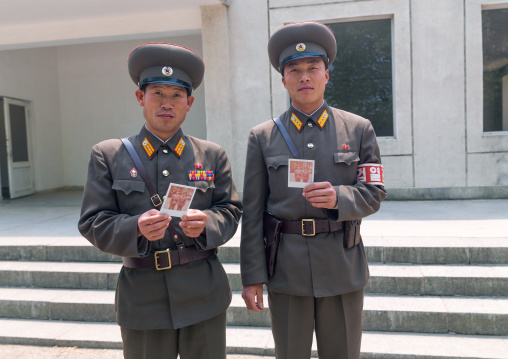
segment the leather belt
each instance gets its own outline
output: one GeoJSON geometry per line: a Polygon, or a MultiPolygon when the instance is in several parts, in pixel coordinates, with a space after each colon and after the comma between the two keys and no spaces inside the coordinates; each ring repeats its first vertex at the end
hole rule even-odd
{"type": "Polygon", "coordinates": [[[282,220],[282,228],[281,232],[285,233],[294,234],[299,234],[305,236],[313,236],[319,233],[325,233],[334,232],[340,230],[344,228],[343,222],[330,221],[327,219],[303,219],[299,220],[282,220]]]}
{"type": "Polygon", "coordinates": [[[130,268],[155,268],[159,270],[169,269],[176,265],[180,265],[199,260],[207,258],[216,254],[218,249],[212,249],[204,251],[201,251],[194,247],[188,247],[183,249],[185,255],[181,257],[182,249],[174,250],[169,250],[169,249],[152,253],[145,257],[124,257],[122,258],[124,266],[130,268]]]}

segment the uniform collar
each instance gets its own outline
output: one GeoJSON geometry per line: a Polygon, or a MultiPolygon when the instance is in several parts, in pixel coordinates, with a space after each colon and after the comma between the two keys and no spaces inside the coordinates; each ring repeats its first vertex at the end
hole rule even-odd
{"type": "Polygon", "coordinates": [[[322,105],[315,111],[311,114],[306,114],[299,110],[291,104],[289,111],[290,113],[290,124],[291,122],[300,133],[303,127],[308,120],[313,121],[322,130],[324,129],[331,115],[330,109],[325,100],[322,105]]]}
{"type": "Polygon", "coordinates": [[[182,129],[180,127],[178,130],[171,138],[164,142],[160,138],[149,131],[146,127],[146,125],[144,125],[140,132],[139,137],[140,143],[146,154],[149,159],[152,159],[161,146],[169,147],[175,154],[179,159],[184,149],[186,144],[184,137],[182,129]]]}

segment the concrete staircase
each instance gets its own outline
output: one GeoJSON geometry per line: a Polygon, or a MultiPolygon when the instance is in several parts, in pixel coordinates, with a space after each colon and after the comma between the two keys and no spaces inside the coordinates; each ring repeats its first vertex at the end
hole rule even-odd
{"type": "MultiPolygon", "coordinates": [[[[382,236],[382,226],[372,227],[366,222],[364,240],[370,265],[371,278],[366,288],[362,358],[508,358],[508,238],[496,234],[493,238],[453,236],[425,236],[425,231],[412,230],[408,236],[382,236]]],[[[114,291],[121,264],[118,258],[101,253],[80,236],[68,236],[40,237],[36,235],[18,236],[12,235],[14,230],[8,230],[0,238],[0,344],[11,344],[97,348],[121,348],[120,330],[114,321],[114,291]]],[[[274,356],[274,344],[271,336],[269,310],[253,314],[246,310],[240,295],[241,287],[239,260],[239,232],[227,245],[221,248],[219,255],[226,269],[234,295],[228,314],[227,344],[229,353],[240,355],[274,356]]],[[[75,226],[76,216],[68,220],[75,226]]],[[[314,343],[313,356],[317,358],[317,351],[314,343]]],[[[0,206],[2,216],[6,207],[0,206]]]]}

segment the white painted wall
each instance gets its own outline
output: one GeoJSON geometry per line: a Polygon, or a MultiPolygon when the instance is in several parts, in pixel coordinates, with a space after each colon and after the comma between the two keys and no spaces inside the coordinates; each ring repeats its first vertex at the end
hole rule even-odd
{"type": "Polygon", "coordinates": [[[36,191],[62,187],[66,185],[64,177],[64,167],[62,151],[62,131],[60,117],[60,104],[58,86],[57,49],[50,47],[48,48],[4,51],[0,51],[0,95],[30,101],[30,124],[33,147],[32,155],[34,166],[36,191]]]}
{"type": "Polygon", "coordinates": [[[466,185],[465,109],[464,46],[464,9],[462,0],[412,0],[412,43],[413,75],[413,100],[414,146],[416,187],[426,188],[435,187],[460,187],[466,185]]]}
{"type": "MultiPolygon", "coordinates": [[[[91,147],[102,140],[129,136],[139,132],[145,122],[142,111],[135,98],[134,92],[137,88],[128,75],[127,59],[131,50],[142,43],[152,41],[160,41],[176,43],[190,48],[202,55],[200,35],[189,35],[191,36],[112,42],[82,45],[64,46],[58,47],[58,79],[60,103],[60,116],[62,120],[63,151],[65,186],[80,186],[84,184],[91,147]]],[[[183,125],[184,133],[206,139],[204,96],[203,85],[194,92],[196,99],[183,125]]]]}

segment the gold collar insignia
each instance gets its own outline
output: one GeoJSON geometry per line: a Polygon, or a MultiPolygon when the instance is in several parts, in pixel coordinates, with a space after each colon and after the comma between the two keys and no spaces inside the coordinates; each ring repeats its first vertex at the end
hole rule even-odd
{"type": "Polygon", "coordinates": [[[293,113],[292,113],[291,117],[291,121],[297,129],[300,132],[303,126],[303,124],[297,116],[293,113]]]}
{"type": "Polygon", "coordinates": [[[182,137],[180,137],[180,138],[177,143],[177,144],[173,150],[175,154],[179,157],[180,157],[184,149],[186,144],[182,137]]]}
{"type": "Polygon", "coordinates": [[[144,149],[149,157],[149,158],[153,158],[152,157],[155,152],[155,150],[154,148],[150,142],[147,137],[145,137],[142,143],[142,145],[144,149]]]}

